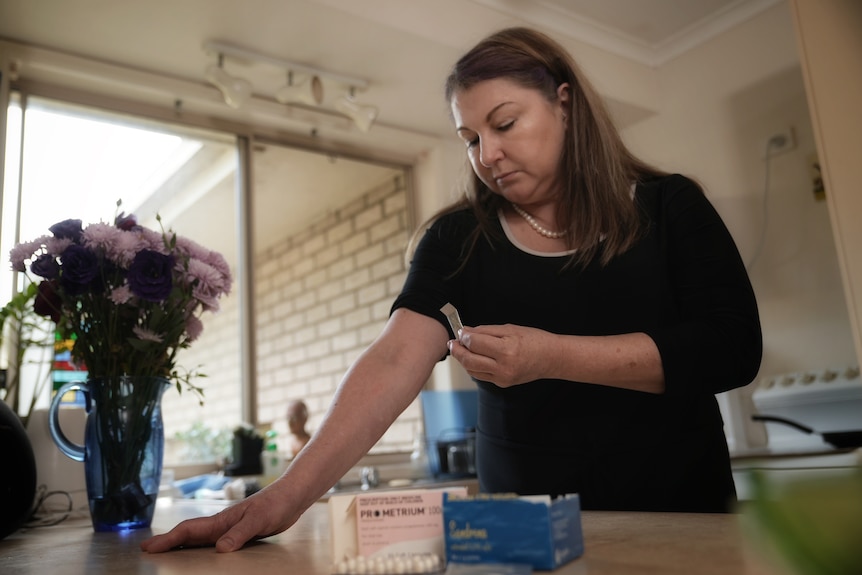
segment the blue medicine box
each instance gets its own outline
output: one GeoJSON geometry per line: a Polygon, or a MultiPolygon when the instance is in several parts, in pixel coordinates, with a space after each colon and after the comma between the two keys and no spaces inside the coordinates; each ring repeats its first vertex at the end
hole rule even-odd
{"type": "Polygon", "coordinates": [[[549,496],[524,496],[493,494],[481,494],[464,498],[444,494],[443,503],[444,532],[447,561],[451,563],[513,563],[528,564],[538,570],[552,570],[582,555],[584,551],[579,495],[571,494],[553,499],[549,496]]]}

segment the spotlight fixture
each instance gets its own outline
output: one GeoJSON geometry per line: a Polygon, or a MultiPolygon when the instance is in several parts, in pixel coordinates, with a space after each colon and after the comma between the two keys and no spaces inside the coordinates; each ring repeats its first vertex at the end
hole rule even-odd
{"type": "Polygon", "coordinates": [[[378,114],[378,109],[374,106],[361,104],[355,100],[355,91],[352,86],[348,93],[335,103],[335,109],[351,119],[360,131],[365,132],[369,131],[378,114]]]}
{"type": "MultiPolygon", "coordinates": [[[[368,82],[360,77],[332,72],[319,68],[259,53],[222,42],[211,41],[204,44],[204,49],[208,54],[218,54],[218,65],[207,66],[205,78],[221,90],[227,104],[236,109],[252,95],[252,85],[245,80],[231,76],[223,69],[223,60],[227,57],[234,58],[239,63],[247,65],[264,64],[278,68],[287,73],[287,83],[278,88],[274,94],[275,100],[283,104],[301,104],[313,108],[321,108],[323,101],[323,83],[335,83],[349,89],[347,95],[335,102],[334,107],[337,112],[351,119],[360,131],[367,132],[378,116],[377,107],[356,102],[355,91],[365,91],[368,87],[368,82]],[[300,81],[294,82],[294,75],[298,75],[300,81]]],[[[335,116],[331,111],[320,111],[335,116]]]]}
{"type": "Polygon", "coordinates": [[[287,80],[287,84],[278,89],[275,94],[275,99],[282,104],[297,102],[309,105],[320,105],[323,99],[323,86],[319,76],[313,75],[307,80],[294,85],[292,71],[288,71],[287,80]]]}
{"type": "Polygon", "coordinates": [[[226,104],[233,108],[238,108],[252,96],[252,85],[247,80],[229,75],[223,68],[223,55],[219,52],[218,59],[218,63],[209,65],[205,71],[205,78],[220,90],[222,94],[226,104]]]}

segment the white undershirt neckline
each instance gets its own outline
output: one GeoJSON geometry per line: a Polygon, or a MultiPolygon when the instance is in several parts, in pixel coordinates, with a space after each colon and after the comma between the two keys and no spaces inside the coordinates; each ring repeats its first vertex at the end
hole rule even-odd
{"type": "Polygon", "coordinates": [[[566,250],[551,252],[544,252],[533,249],[523,244],[516,239],[509,225],[501,208],[498,211],[498,217],[504,232],[507,238],[515,247],[524,252],[533,255],[541,257],[561,257],[568,256],[574,253],[577,250],[566,250]]]}

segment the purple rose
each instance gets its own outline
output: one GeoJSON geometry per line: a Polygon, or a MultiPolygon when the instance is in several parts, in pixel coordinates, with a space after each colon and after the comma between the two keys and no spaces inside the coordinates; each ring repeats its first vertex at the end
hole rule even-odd
{"type": "Polygon", "coordinates": [[[44,278],[51,279],[58,277],[59,271],[59,265],[53,255],[42,254],[31,264],[30,268],[31,272],[44,278]]]}
{"type": "Polygon", "coordinates": [[[57,280],[42,281],[38,286],[38,290],[34,302],[34,310],[39,316],[50,317],[56,324],[59,320],[62,303],[59,295],[57,292],[57,280]]]}
{"type": "Polygon", "coordinates": [[[172,288],[172,271],[174,264],[174,257],[151,250],[143,250],[137,253],[129,268],[127,278],[129,287],[134,295],[148,301],[158,302],[163,301],[169,296],[172,288]]]}
{"type": "Polygon", "coordinates": [[[57,239],[70,239],[79,244],[83,232],[82,225],[82,221],[79,219],[68,219],[51,225],[49,229],[57,239]]]}
{"type": "Polygon", "coordinates": [[[129,231],[134,229],[138,227],[136,216],[133,214],[126,215],[122,212],[115,218],[115,226],[120,229],[125,231],[129,231]]]}
{"type": "Polygon", "coordinates": [[[99,274],[98,258],[93,252],[75,243],[65,249],[61,257],[62,265],[60,276],[62,287],[71,295],[79,295],[92,287],[99,274]]]}

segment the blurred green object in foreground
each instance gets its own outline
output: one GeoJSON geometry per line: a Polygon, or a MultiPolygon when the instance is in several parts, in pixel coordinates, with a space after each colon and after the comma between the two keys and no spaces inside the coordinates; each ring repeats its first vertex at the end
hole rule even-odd
{"type": "Polygon", "coordinates": [[[800,575],[862,575],[862,467],[858,467],[854,472],[814,479],[777,482],[770,482],[765,475],[755,472],[751,477],[754,497],[746,512],[752,520],[754,529],[768,547],[772,547],[783,559],[786,565],[800,575]]]}

